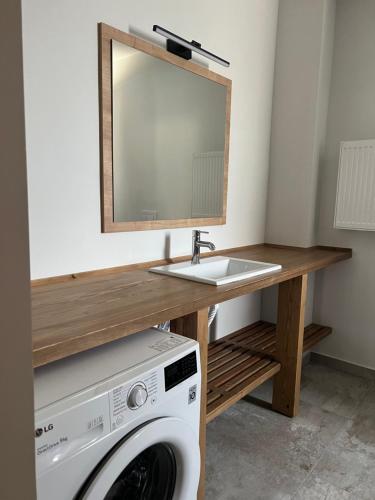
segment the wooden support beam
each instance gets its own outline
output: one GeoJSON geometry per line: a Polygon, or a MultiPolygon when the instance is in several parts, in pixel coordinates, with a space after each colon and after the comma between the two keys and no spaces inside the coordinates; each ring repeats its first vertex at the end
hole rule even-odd
{"type": "Polygon", "coordinates": [[[276,351],[278,359],[281,364],[280,372],[274,378],[272,408],[276,411],[281,413],[290,417],[296,416],[299,411],[299,402],[303,348],[304,334],[304,320],[307,285],[307,273],[279,284],[278,307],[278,316],[276,330],[276,351]]]}
{"type": "Polygon", "coordinates": [[[206,447],[206,427],[207,375],[208,329],[208,307],[195,312],[172,321],[171,324],[171,331],[185,336],[198,341],[200,346],[201,378],[201,397],[200,420],[200,442],[201,464],[200,482],[198,491],[197,500],[204,500],[205,494],[205,469],[206,447]]]}

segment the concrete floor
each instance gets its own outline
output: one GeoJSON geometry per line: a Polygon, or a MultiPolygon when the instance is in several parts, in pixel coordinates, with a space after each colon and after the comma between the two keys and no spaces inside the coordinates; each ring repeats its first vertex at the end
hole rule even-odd
{"type": "MultiPolygon", "coordinates": [[[[359,377],[317,364],[308,364],[303,370],[300,416],[291,419],[245,401],[239,402],[209,424],[207,430],[207,471],[206,500],[321,500],[375,500],[375,380],[359,377]]],[[[272,391],[272,384],[266,383],[251,394],[270,402],[272,391]]]]}

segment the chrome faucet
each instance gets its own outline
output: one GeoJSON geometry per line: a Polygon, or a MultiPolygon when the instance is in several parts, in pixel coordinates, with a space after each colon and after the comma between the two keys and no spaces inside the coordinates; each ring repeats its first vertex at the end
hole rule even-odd
{"type": "Polygon", "coordinates": [[[207,234],[209,234],[209,231],[193,230],[192,245],[192,258],[191,260],[192,264],[199,264],[200,262],[200,251],[201,247],[205,247],[210,249],[210,250],[214,251],[216,247],[215,246],[212,242],[205,241],[201,241],[200,237],[202,233],[207,234]]]}

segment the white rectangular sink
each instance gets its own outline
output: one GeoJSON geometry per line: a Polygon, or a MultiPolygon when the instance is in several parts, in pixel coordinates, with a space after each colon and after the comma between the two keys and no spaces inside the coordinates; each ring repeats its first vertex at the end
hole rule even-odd
{"type": "Polygon", "coordinates": [[[270,273],[276,272],[282,269],[282,265],[249,260],[220,256],[201,259],[201,264],[193,264],[190,262],[185,262],[151,268],[150,267],[149,271],[156,273],[185,279],[217,286],[255,277],[270,273]]]}

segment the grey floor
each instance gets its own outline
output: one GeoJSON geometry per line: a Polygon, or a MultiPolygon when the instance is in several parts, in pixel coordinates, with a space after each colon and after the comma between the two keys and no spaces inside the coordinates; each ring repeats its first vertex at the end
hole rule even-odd
{"type": "MultiPolygon", "coordinates": [[[[311,500],[375,500],[375,380],[359,377],[317,364],[308,364],[303,370],[300,415],[293,420],[248,402],[241,401],[210,423],[207,430],[207,471],[206,500],[311,500]]],[[[272,390],[272,384],[265,384],[251,395],[270,401],[272,390]]]]}

